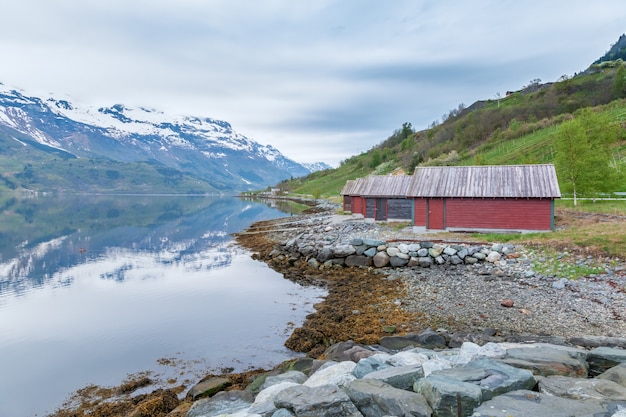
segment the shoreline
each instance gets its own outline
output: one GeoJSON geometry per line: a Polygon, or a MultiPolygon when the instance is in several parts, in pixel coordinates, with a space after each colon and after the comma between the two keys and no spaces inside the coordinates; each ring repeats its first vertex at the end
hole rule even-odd
{"type": "MultiPolygon", "coordinates": [[[[302,326],[294,329],[284,345],[313,359],[322,358],[329,347],[347,341],[361,345],[379,345],[384,338],[388,340],[433,329],[444,335],[449,340],[470,340],[478,342],[513,340],[510,336],[516,336],[521,340],[541,339],[545,341],[565,339],[560,335],[551,335],[541,331],[518,332],[496,328],[483,319],[495,314],[511,315],[512,311],[524,318],[524,308],[511,309],[502,306],[497,298],[497,307],[487,313],[485,309],[479,309],[478,320],[462,320],[454,315],[463,303],[457,302],[455,307],[449,300],[456,295],[445,292],[446,283],[439,282],[435,287],[419,287],[434,282],[443,274],[462,275],[466,272],[460,268],[419,270],[395,268],[380,269],[336,266],[328,268],[310,266],[306,259],[287,255],[279,250],[280,246],[290,239],[316,228],[323,231],[322,235],[331,234],[349,215],[337,220],[332,208],[315,205],[301,215],[255,223],[245,230],[234,235],[236,242],[253,253],[253,258],[262,261],[288,279],[301,284],[323,287],[329,292],[325,299],[314,306],[316,311],[308,316],[302,326]],[[427,312],[420,310],[420,303],[427,304],[414,295],[421,293],[436,301],[427,312]],[[435,298],[440,297],[448,302],[449,311],[443,311],[435,298]]],[[[146,401],[159,404],[171,410],[173,393],[179,395],[190,387],[181,387],[176,390],[158,390],[126,405],[124,413],[139,410],[146,401]]],[[[263,368],[237,374],[207,375],[200,383],[222,377],[228,379],[228,384],[218,390],[244,390],[257,376],[269,372],[263,368]]],[[[403,240],[405,232],[386,226],[357,221],[378,237],[383,235],[391,240],[403,240]]],[[[496,269],[484,275],[476,274],[482,280],[502,286],[514,282],[516,278],[502,269],[496,269]]],[[[194,402],[189,395],[172,410],[162,414],[144,414],[174,417],[183,417],[194,402]]],[[[589,326],[590,332],[573,336],[598,336],[595,338],[580,339],[579,343],[596,343],[604,332],[589,326]]],[[[75,416],[82,414],[53,414],[58,417],[75,416]]],[[[618,331],[617,335],[624,337],[626,332],[618,331]]],[[[623,323],[623,318],[615,317],[616,321],[623,323]]],[[[418,235],[414,240],[424,239],[418,235]]],[[[91,413],[94,417],[103,414],[91,413]]],[[[128,415],[145,415],[137,413],[128,415]]]]}

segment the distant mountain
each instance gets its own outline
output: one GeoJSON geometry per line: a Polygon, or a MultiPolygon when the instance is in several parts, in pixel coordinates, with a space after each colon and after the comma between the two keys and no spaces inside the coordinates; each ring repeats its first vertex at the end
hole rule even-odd
{"type": "Polygon", "coordinates": [[[312,173],[314,172],[321,171],[333,168],[330,165],[323,162],[316,162],[314,163],[302,163],[302,165],[312,173]]]}
{"type": "Polygon", "coordinates": [[[602,62],[609,61],[614,61],[618,59],[623,59],[621,60],[626,61],[626,34],[622,34],[616,43],[612,45],[610,49],[600,58],[593,63],[598,64],[602,62]]]}
{"type": "MultiPolygon", "coordinates": [[[[142,165],[149,164],[163,174],[192,178],[207,183],[212,188],[221,192],[253,190],[267,187],[288,178],[305,176],[312,170],[286,157],[272,146],[260,144],[234,131],[229,123],[205,117],[181,116],[171,116],[158,111],[145,108],[129,108],[121,104],[98,108],[77,106],[66,100],[53,97],[43,98],[28,96],[17,90],[7,88],[0,82],[0,140],[15,140],[40,155],[32,160],[21,160],[24,169],[29,163],[32,169],[37,170],[43,154],[64,158],[88,159],[115,163],[115,170],[124,175],[124,164],[142,165]]],[[[27,154],[22,151],[19,158],[28,158],[27,154]]],[[[0,153],[1,158],[5,147],[1,146],[0,153]]]]}

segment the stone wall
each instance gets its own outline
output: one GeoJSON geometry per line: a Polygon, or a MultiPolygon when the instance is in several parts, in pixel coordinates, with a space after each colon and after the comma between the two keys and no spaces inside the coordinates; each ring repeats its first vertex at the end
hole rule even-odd
{"type": "Polygon", "coordinates": [[[271,256],[280,256],[286,254],[296,258],[305,257],[311,267],[331,267],[335,265],[377,267],[430,267],[434,265],[449,265],[472,264],[483,262],[497,263],[508,257],[514,257],[515,249],[513,245],[498,244],[487,245],[443,244],[426,241],[418,242],[392,242],[363,238],[353,238],[349,244],[326,244],[318,242],[300,236],[284,243],[282,249],[274,252],[271,256]]]}

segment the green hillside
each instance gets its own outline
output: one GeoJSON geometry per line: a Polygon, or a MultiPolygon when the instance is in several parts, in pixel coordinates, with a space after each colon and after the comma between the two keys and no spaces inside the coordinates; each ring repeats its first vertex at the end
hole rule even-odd
{"type": "MultiPolygon", "coordinates": [[[[595,187],[600,191],[626,191],[626,66],[620,59],[592,65],[589,69],[573,77],[562,76],[558,81],[544,84],[535,79],[522,89],[499,99],[479,101],[467,108],[462,105],[450,111],[442,123],[433,123],[429,129],[415,132],[411,125],[406,123],[389,137],[368,151],[343,161],[338,168],[316,173],[305,178],[282,182],[279,186],[282,190],[292,193],[328,197],[337,196],[347,180],[374,174],[386,174],[402,168],[409,175],[416,166],[451,165],[486,165],[548,163],[558,163],[558,137],[587,109],[591,109],[593,127],[586,128],[589,136],[605,142],[601,145],[592,142],[588,145],[597,150],[603,149],[610,172],[606,173],[606,187],[595,187]]],[[[599,171],[598,160],[586,159],[589,171],[599,171]]],[[[567,184],[562,184],[562,190],[568,190],[567,184]]]]}
{"type": "Polygon", "coordinates": [[[77,158],[66,152],[41,145],[24,136],[17,140],[11,135],[0,130],[0,194],[16,190],[42,190],[49,192],[72,190],[76,192],[103,193],[136,193],[147,192],[152,193],[195,194],[215,193],[219,191],[202,180],[194,178],[175,169],[166,167],[156,162],[121,163],[105,159],[77,158]],[[33,146],[25,146],[19,141],[30,142],[33,146]],[[21,161],[31,161],[27,165],[21,161]]]}

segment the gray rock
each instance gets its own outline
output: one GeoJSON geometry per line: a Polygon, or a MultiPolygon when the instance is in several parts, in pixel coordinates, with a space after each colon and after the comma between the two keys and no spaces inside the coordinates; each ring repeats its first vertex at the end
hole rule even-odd
{"type": "Polygon", "coordinates": [[[307,263],[308,265],[313,268],[318,268],[320,267],[320,263],[316,258],[312,258],[307,261],[307,263]]]}
{"type": "Polygon", "coordinates": [[[223,390],[227,387],[231,385],[231,383],[229,379],[221,377],[214,377],[206,380],[195,385],[188,391],[187,396],[194,400],[203,397],[207,397],[213,395],[218,392],[223,390]]]}
{"type": "Polygon", "coordinates": [[[377,251],[378,250],[374,247],[372,247],[364,251],[364,255],[369,257],[373,257],[376,255],[377,251]]]}
{"type": "Polygon", "coordinates": [[[214,416],[222,414],[232,414],[248,408],[253,404],[254,398],[251,393],[243,391],[222,391],[210,398],[205,398],[195,402],[193,404],[187,413],[185,417],[205,417],[214,416]]]}
{"type": "Polygon", "coordinates": [[[475,264],[479,261],[478,260],[476,257],[470,256],[466,256],[464,259],[464,261],[465,263],[470,265],[475,264]]]}
{"type": "Polygon", "coordinates": [[[590,370],[590,375],[594,376],[598,375],[615,366],[621,363],[626,363],[626,350],[607,347],[599,347],[590,351],[587,358],[590,370]]]}
{"type": "MultiPolygon", "coordinates": [[[[477,380],[473,380],[482,390],[483,400],[487,400],[504,393],[521,389],[532,389],[536,384],[535,378],[530,371],[509,366],[496,360],[485,358],[479,358],[473,360],[464,367],[466,369],[478,369],[484,371],[485,376],[477,380]]],[[[449,372],[449,370],[437,371],[444,373],[449,372]]]]}
{"type": "Polygon", "coordinates": [[[486,258],[487,262],[494,263],[500,261],[501,257],[501,256],[500,252],[495,251],[491,251],[487,256],[486,258]]]}
{"type": "Polygon", "coordinates": [[[389,261],[390,265],[393,267],[401,267],[405,266],[409,263],[409,259],[404,259],[399,256],[392,256],[389,261]]]}
{"type": "Polygon", "coordinates": [[[338,245],[333,248],[333,251],[334,257],[338,258],[347,257],[347,256],[355,254],[356,250],[353,245],[344,244],[346,245],[338,245]]]}
{"type": "Polygon", "coordinates": [[[381,381],[394,387],[399,389],[410,390],[416,381],[424,376],[422,365],[406,365],[408,366],[389,367],[366,374],[362,379],[373,379],[381,381]]]}
{"type": "Polygon", "coordinates": [[[429,256],[428,249],[424,248],[422,248],[417,251],[417,256],[420,257],[425,257],[429,256]]]}
{"type": "Polygon", "coordinates": [[[370,266],[374,263],[373,262],[372,258],[367,256],[361,255],[351,255],[345,258],[345,265],[348,266],[370,266]]]}
{"type": "Polygon", "coordinates": [[[429,256],[436,258],[442,254],[444,250],[445,247],[441,245],[437,244],[435,244],[430,248],[428,250],[429,252],[429,256]]]}
{"type": "Polygon", "coordinates": [[[520,390],[504,394],[485,402],[475,409],[471,417],[502,417],[506,416],[525,417],[541,417],[545,416],[556,417],[570,417],[574,416],[581,417],[610,417],[617,408],[614,404],[603,404],[598,401],[580,401],[564,398],[555,397],[531,391],[524,390],[520,390]]]}
{"type": "Polygon", "coordinates": [[[270,416],[273,417],[295,417],[295,414],[294,414],[289,410],[282,408],[277,410],[270,416]]]}
{"type": "Polygon", "coordinates": [[[386,244],[386,242],[385,241],[370,239],[365,238],[363,239],[362,240],[363,244],[372,247],[376,247],[381,246],[386,244]]]}
{"type": "Polygon", "coordinates": [[[323,263],[329,260],[334,256],[332,248],[328,247],[324,247],[318,252],[317,256],[318,262],[319,260],[322,264],[323,263]]]}
{"type": "Polygon", "coordinates": [[[426,400],[422,395],[409,391],[395,388],[381,381],[375,380],[355,380],[346,387],[346,392],[352,401],[365,417],[399,416],[430,417],[433,413],[426,400]]]}
{"type": "Polygon", "coordinates": [[[438,256],[435,258],[435,262],[439,265],[443,265],[446,262],[445,258],[442,257],[442,256],[438,256]]]}
{"type": "Polygon", "coordinates": [[[585,400],[594,399],[604,401],[626,401],[626,388],[613,381],[602,379],[588,379],[557,376],[552,376],[548,377],[537,377],[539,392],[549,395],[565,398],[569,398],[577,400],[585,400]]]}
{"type": "Polygon", "coordinates": [[[573,345],[580,346],[587,348],[606,347],[618,347],[626,350],[626,338],[615,337],[597,336],[576,336],[568,339],[569,343],[573,345]]]}
{"type": "Polygon", "coordinates": [[[283,408],[289,410],[297,417],[316,417],[320,416],[353,417],[361,417],[363,415],[356,407],[345,392],[337,386],[331,385],[325,385],[317,387],[298,386],[290,387],[278,393],[274,399],[274,403],[277,409],[283,408]]]}
{"type": "Polygon", "coordinates": [[[447,417],[470,416],[472,411],[482,402],[482,392],[480,387],[475,384],[467,382],[461,382],[455,379],[451,379],[441,375],[433,374],[421,379],[416,382],[414,386],[414,391],[423,395],[426,399],[433,411],[433,415],[439,417],[447,417]]]}
{"type": "Polygon", "coordinates": [[[271,375],[266,377],[261,389],[264,389],[277,384],[284,382],[293,382],[298,384],[302,384],[307,380],[307,376],[302,372],[293,370],[281,374],[275,375],[271,375]]]}
{"type": "Polygon", "coordinates": [[[451,256],[456,254],[457,252],[458,251],[454,248],[450,246],[444,248],[443,253],[444,253],[451,256]]]}
{"type": "Polygon", "coordinates": [[[599,379],[603,379],[612,381],[619,384],[624,387],[626,387],[626,363],[622,363],[609,369],[595,378],[599,379]]]}
{"type": "Polygon", "coordinates": [[[572,348],[566,348],[562,346],[541,345],[539,346],[508,349],[506,356],[502,361],[507,364],[516,367],[530,370],[536,375],[548,376],[553,375],[569,376],[585,378],[588,374],[587,362],[584,360],[585,352],[581,350],[572,348]]]}
{"type": "Polygon", "coordinates": [[[369,373],[388,368],[393,366],[386,362],[390,357],[390,355],[385,353],[380,353],[371,356],[367,358],[360,360],[353,371],[353,375],[358,378],[362,378],[369,373]]]}
{"type": "Polygon", "coordinates": [[[454,265],[458,265],[464,262],[463,261],[460,257],[459,257],[456,255],[452,255],[450,258],[450,262],[454,265]]]}
{"type": "Polygon", "coordinates": [[[480,252],[476,252],[471,255],[471,256],[479,260],[484,260],[486,259],[486,255],[484,253],[480,252]]]}
{"type": "Polygon", "coordinates": [[[459,258],[464,260],[469,254],[469,252],[467,248],[463,248],[459,250],[458,251],[456,254],[459,258]]]}
{"type": "Polygon", "coordinates": [[[355,246],[356,255],[363,255],[364,253],[368,248],[368,246],[364,245],[355,245],[354,248],[355,246]]]}
{"type": "Polygon", "coordinates": [[[433,264],[433,258],[426,256],[428,257],[420,257],[418,258],[419,266],[424,268],[428,268],[432,266],[433,264]]]}
{"type": "Polygon", "coordinates": [[[421,248],[429,249],[433,247],[435,245],[432,242],[424,241],[419,243],[421,248]]]}
{"type": "Polygon", "coordinates": [[[381,251],[376,254],[373,258],[373,262],[375,266],[379,268],[384,267],[388,265],[390,261],[390,257],[388,256],[386,252],[381,251]]]}
{"type": "Polygon", "coordinates": [[[351,240],[350,244],[356,247],[356,246],[360,246],[364,245],[363,239],[357,238],[351,240]]]}
{"type": "Polygon", "coordinates": [[[400,250],[396,247],[388,247],[386,251],[389,256],[392,257],[398,256],[398,255],[400,252],[400,250]]]}

